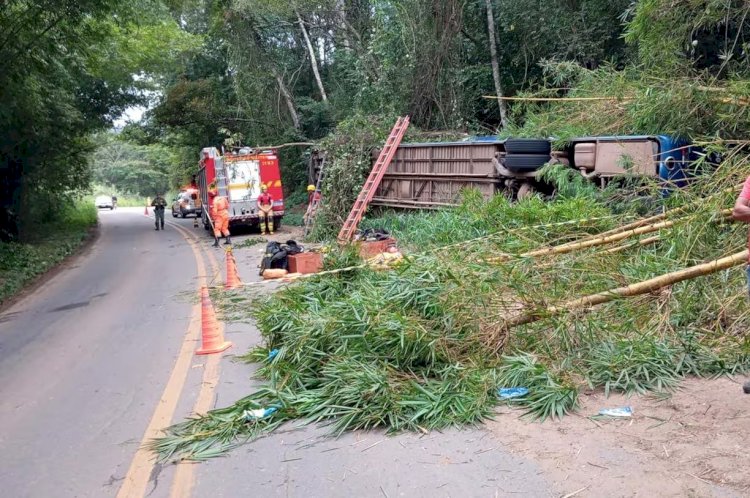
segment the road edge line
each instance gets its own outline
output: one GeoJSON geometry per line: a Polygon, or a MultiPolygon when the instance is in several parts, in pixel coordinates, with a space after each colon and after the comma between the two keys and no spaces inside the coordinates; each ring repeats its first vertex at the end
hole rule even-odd
{"type": "MultiPolygon", "coordinates": [[[[143,497],[145,493],[156,459],[150,455],[150,451],[145,447],[145,443],[159,436],[165,428],[171,424],[190,369],[196,344],[199,340],[201,307],[198,303],[193,306],[188,329],[183,338],[182,344],[169,378],[142,438],[138,448],[124,477],[123,482],[117,493],[117,498],[143,497]]],[[[195,258],[198,275],[198,289],[205,285],[206,279],[205,273],[206,265],[194,241],[189,238],[183,230],[178,230],[189,244],[195,258]]]]}

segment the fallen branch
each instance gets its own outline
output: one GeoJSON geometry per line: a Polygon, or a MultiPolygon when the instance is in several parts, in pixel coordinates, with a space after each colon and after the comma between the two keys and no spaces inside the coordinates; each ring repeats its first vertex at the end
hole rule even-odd
{"type": "Polygon", "coordinates": [[[583,101],[627,101],[634,100],[634,97],[517,97],[482,96],[483,98],[490,99],[496,99],[510,101],[537,101],[541,102],[564,101],[574,102],[583,101]]]}
{"type": "MultiPolygon", "coordinates": [[[[525,258],[534,258],[554,254],[566,254],[581,249],[598,246],[620,241],[632,237],[655,232],[663,229],[672,227],[675,223],[685,219],[681,219],[664,221],[628,230],[622,231],[608,235],[599,234],[595,236],[589,237],[576,241],[556,246],[548,247],[520,254],[516,257],[525,258]]],[[[499,256],[487,259],[486,262],[494,262],[507,261],[512,255],[503,254],[499,256]]],[[[726,209],[719,212],[723,217],[727,217],[731,216],[732,209],[726,209]]]]}
{"type": "Polygon", "coordinates": [[[641,247],[658,242],[662,238],[658,235],[651,237],[620,246],[615,247],[609,249],[604,252],[607,254],[612,254],[624,251],[637,246],[641,246],[641,247]]]}
{"type": "Polygon", "coordinates": [[[745,263],[748,259],[749,250],[745,250],[729,256],[643,281],[625,286],[571,300],[558,305],[550,306],[541,311],[536,311],[520,315],[507,320],[504,324],[505,329],[533,322],[549,316],[553,316],[563,312],[597,305],[612,301],[619,298],[628,297],[645,294],[683,281],[711,274],[745,263]]]}

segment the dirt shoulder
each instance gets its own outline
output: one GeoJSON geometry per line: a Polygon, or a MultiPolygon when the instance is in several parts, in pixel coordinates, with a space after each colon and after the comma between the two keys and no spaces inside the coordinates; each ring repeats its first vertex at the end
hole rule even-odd
{"type": "Polygon", "coordinates": [[[521,418],[519,410],[503,407],[496,421],[488,423],[490,430],[506,443],[512,452],[534,460],[543,468],[554,488],[560,490],[581,490],[577,496],[747,496],[750,485],[750,478],[744,465],[747,461],[747,449],[750,445],[750,396],[743,394],[740,379],[687,379],[671,398],[661,399],[645,396],[626,397],[615,394],[606,399],[601,392],[593,392],[583,396],[578,414],[566,417],[560,421],[534,422],[521,418]],[[629,419],[591,419],[600,409],[626,405],[633,408],[633,417],[629,419]]]}

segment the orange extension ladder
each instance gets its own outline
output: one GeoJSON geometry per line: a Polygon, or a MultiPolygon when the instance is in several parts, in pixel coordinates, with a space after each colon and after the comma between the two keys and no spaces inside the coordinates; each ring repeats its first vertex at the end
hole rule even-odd
{"type": "Polygon", "coordinates": [[[409,124],[409,115],[398,119],[389,136],[375,164],[372,169],[368,178],[358,196],[342,228],[338,235],[338,241],[342,244],[348,243],[352,238],[370,202],[395,154],[396,150],[399,146],[409,124]]]}

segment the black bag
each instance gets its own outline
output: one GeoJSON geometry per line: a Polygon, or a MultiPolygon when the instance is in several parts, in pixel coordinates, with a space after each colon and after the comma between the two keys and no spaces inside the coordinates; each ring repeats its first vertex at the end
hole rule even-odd
{"type": "Polygon", "coordinates": [[[274,241],[267,243],[266,251],[260,266],[260,276],[267,269],[281,269],[288,270],[288,256],[303,252],[304,248],[298,244],[293,240],[288,240],[285,245],[274,241]]]}
{"type": "Polygon", "coordinates": [[[292,240],[288,240],[285,245],[285,250],[287,251],[288,255],[291,255],[298,254],[304,251],[304,247],[298,244],[296,241],[292,240]]]}
{"type": "Polygon", "coordinates": [[[287,253],[283,246],[276,241],[267,243],[266,251],[260,265],[260,274],[261,276],[266,269],[288,269],[287,257],[287,253]]]}

